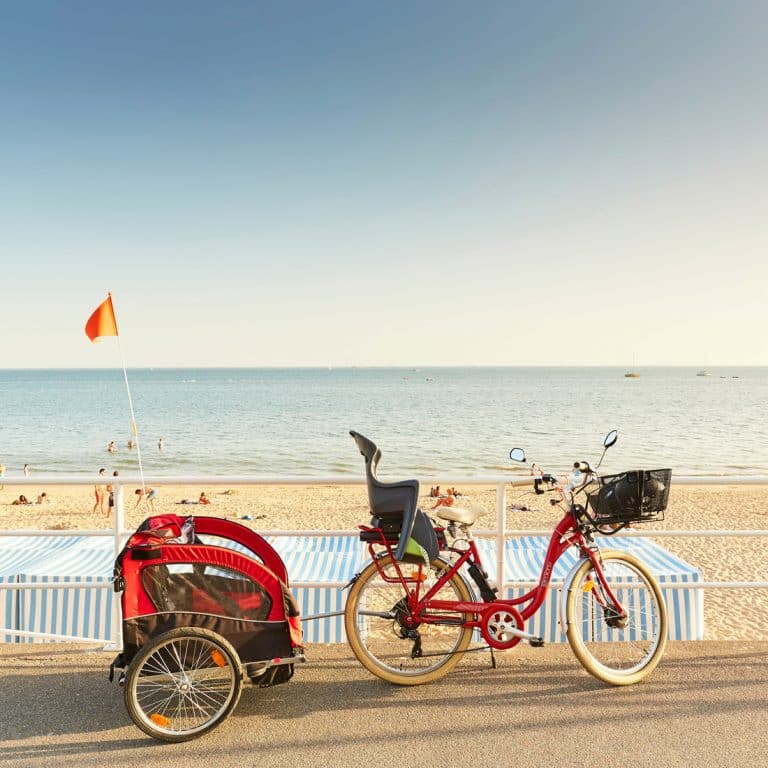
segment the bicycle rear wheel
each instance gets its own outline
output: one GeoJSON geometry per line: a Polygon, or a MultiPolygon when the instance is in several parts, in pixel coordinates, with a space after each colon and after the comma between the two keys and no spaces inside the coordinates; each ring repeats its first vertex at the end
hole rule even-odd
{"type": "Polygon", "coordinates": [[[140,650],[129,665],[124,684],[124,696],[128,713],[139,728],[156,739],[172,742],[180,742],[195,738],[209,731],[228,717],[241,697],[242,673],[237,653],[226,639],[209,630],[191,627],[174,629],[156,637],[140,650]]]}
{"type": "MultiPolygon", "coordinates": [[[[402,621],[408,616],[406,591],[398,579],[392,557],[386,556],[375,563],[369,563],[352,586],[345,605],[345,629],[350,647],[363,666],[374,675],[388,682],[400,685],[417,685],[432,682],[444,676],[457,665],[470,643],[473,630],[461,626],[468,616],[458,613],[446,615],[446,622],[439,624],[417,624],[408,628],[402,621]],[[394,581],[390,582],[380,578],[379,569],[394,581]]],[[[472,601],[471,592],[459,574],[454,574],[435,596],[435,600],[472,601]]],[[[432,576],[450,566],[446,561],[436,560],[431,564],[432,576]]],[[[409,574],[418,567],[402,563],[401,568],[404,574],[409,574]]],[[[416,579],[408,579],[406,583],[413,589],[417,584],[416,579]]]]}
{"type": "Polygon", "coordinates": [[[652,672],[664,653],[667,637],[667,618],[666,607],[657,581],[644,564],[633,556],[622,552],[611,551],[602,553],[602,568],[607,582],[623,609],[619,610],[609,599],[603,583],[589,560],[585,561],[577,571],[570,585],[566,601],[567,638],[575,655],[590,674],[605,682],[615,685],[627,685],[639,682],[652,672]]]}

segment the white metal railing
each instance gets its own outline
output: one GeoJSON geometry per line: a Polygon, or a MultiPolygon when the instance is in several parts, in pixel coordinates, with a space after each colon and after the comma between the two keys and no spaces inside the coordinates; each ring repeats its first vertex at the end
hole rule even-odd
{"type": "MultiPolygon", "coordinates": [[[[1,537],[44,536],[112,537],[115,559],[132,531],[125,529],[125,486],[141,486],[140,476],[47,476],[37,475],[33,477],[3,478],[5,486],[89,486],[111,484],[114,489],[113,525],[111,529],[81,530],[32,530],[22,529],[0,530],[1,537]]],[[[533,587],[539,582],[504,582],[505,538],[516,536],[551,535],[553,530],[507,529],[506,486],[531,486],[531,476],[495,477],[434,478],[430,482],[443,484],[496,486],[496,528],[472,531],[477,538],[495,538],[497,566],[495,585],[522,587],[533,587]]],[[[334,476],[321,477],[205,476],[144,476],[145,486],[233,486],[364,485],[364,481],[358,478],[334,476]]],[[[632,529],[616,534],[623,537],[768,537],[768,530],[653,530],[643,531],[632,529]]],[[[113,600],[110,639],[97,639],[0,628],[0,635],[102,643],[118,647],[121,643],[120,607],[118,600],[113,600]]],[[[710,477],[684,476],[674,478],[675,485],[731,485],[768,484],[768,476],[734,477],[710,477]]],[[[703,582],[665,583],[664,589],[717,589],[768,588],[768,581],[703,582]]],[[[105,586],[103,582],[81,582],[43,583],[16,582],[0,584],[0,595],[5,590],[86,589],[105,586]]],[[[259,535],[272,537],[299,536],[357,536],[357,530],[289,530],[259,531],[259,535]]],[[[344,587],[343,582],[291,582],[294,588],[323,588],[344,587]]],[[[550,588],[561,586],[558,582],[550,582],[550,588]]]]}

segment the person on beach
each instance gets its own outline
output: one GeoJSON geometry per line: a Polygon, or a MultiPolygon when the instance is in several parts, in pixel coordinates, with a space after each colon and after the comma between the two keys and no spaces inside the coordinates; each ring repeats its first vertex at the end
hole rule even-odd
{"type": "Polygon", "coordinates": [[[29,468],[28,464],[25,463],[23,467],[23,472],[24,476],[29,476],[30,471],[29,468]]]}
{"type": "Polygon", "coordinates": [[[127,447],[129,450],[134,448],[135,446],[134,441],[131,439],[129,439],[127,443],[127,447]]]}
{"type": "MultiPolygon", "coordinates": [[[[108,510],[107,515],[110,516],[114,507],[114,487],[111,483],[106,485],[106,490],[108,493],[108,510]]],[[[114,469],[113,473],[113,477],[119,476],[119,471],[114,469]]]]}
{"type": "Polygon", "coordinates": [[[135,509],[139,507],[143,500],[145,499],[153,515],[155,511],[154,506],[154,500],[157,496],[157,491],[153,488],[149,487],[145,489],[136,489],[135,493],[138,497],[135,509]]]}
{"type": "Polygon", "coordinates": [[[189,505],[195,505],[199,504],[203,505],[207,505],[211,503],[205,492],[202,492],[197,500],[185,498],[178,502],[176,504],[189,505]]]}
{"type": "Polygon", "coordinates": [[[107,451],[111,453],[115,453],[117,452],[117,448],[114,441],[110,441],[109,445],[108,443],[107,451]]]}
{"type": "MultiPolygon", "coordinates": [[[[104,503],[106,495],[106,485],[100,483],[94,484],[95,503],[91,512],[95,514],[98,510],[102,514],[106,514],[104,508],[104,503]]],[[[102,478],[105,474],[106,470],[105,468],[101,468],[98,473],[102,478]]]]}
{"type": "Polygon", "coordinates": [[[436,504],[430,509],[434,510],[441,506],[453,506],[455,500],[453,495],[449,495],[445,496],[438,497],[436,504]]]}
{"type": "Polygon", "coordinates": [[[37,496],[36,504],[41,504],[48,503],[49,499],[47,493],[43,491],[42,493],[37,496]]]}
{"type": "Polygon", "coordinates": [[[15,499],[12,503],[12,505],[27,505],[30,503],[27,499],[25,495],[20,495],[18,499],[15,499]]]}
{"type": "MultiPolygon", "coordinates": [[[[1,462],[0,464],[0,479],[4,478],[5,472],[5,467],[1,462]]],[[[0,483],[0,489],[1,491],[4,487],[5,486],[1,483],[0,483]]]]}
{"type": "Polygon", "coordinates": [[[164,447],[164,442],[163,437],[160,437],[158,443],[158,449],[159,451],[163,451],[164,447]]]}

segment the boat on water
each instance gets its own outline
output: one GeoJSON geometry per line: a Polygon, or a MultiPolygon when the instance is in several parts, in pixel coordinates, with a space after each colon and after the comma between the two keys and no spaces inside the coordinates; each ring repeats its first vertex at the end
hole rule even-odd
{"type": "Polygon", "coordinates": [[[702,370],[698,372],[697,371],[696,376],[702,377],[706,377],[711,376],[711,373],[707,370],[702,370]]]}
{"type": "Polygon", "coordinates": [[[641,374],[637,371],[635,363],[635,357],[633,353],[633,360],[631,369],[624,374],[624,378],[639,378],[641,374]]]}

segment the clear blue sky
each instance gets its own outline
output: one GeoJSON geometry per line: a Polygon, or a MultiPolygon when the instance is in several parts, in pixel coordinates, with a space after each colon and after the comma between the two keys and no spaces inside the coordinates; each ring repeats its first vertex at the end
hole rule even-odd
{"type": "Polygon", "coordinates": [[[90,313],[112,290],[127,364],[134,365],[633,364],[767,364],[768,5],[763,3],[483,2],[32,2],[3,2],[0,35],[0,250],[2,367],[119,366],[115,342],[92,346],[82,330],[90,313]]]}

